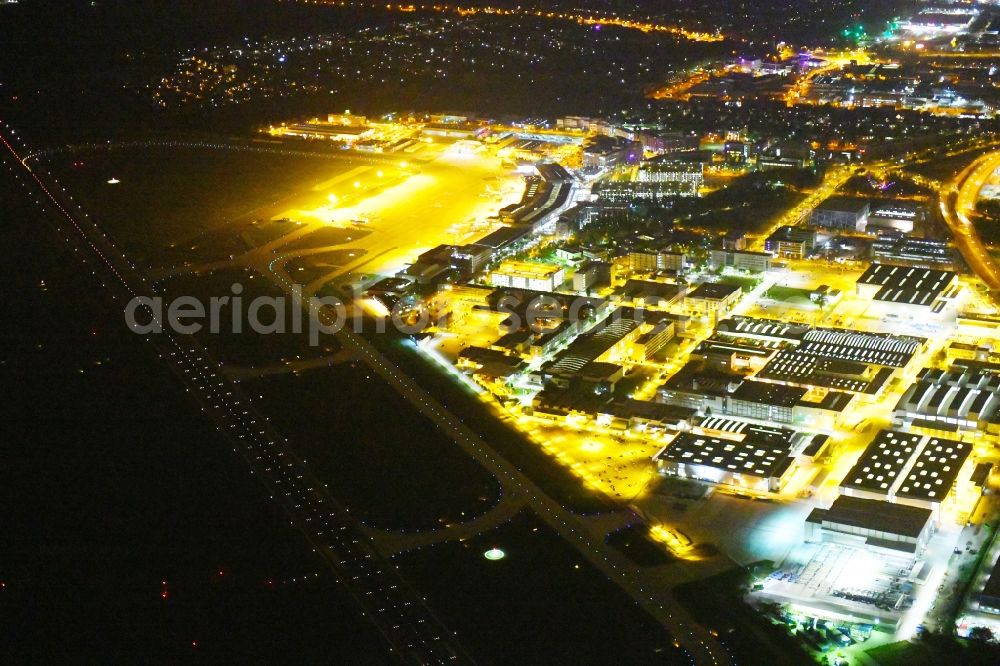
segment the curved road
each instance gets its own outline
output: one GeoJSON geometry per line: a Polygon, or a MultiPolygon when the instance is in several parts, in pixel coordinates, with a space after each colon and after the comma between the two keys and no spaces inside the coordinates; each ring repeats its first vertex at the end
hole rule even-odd
{"type": "MultiPolygon", "coordinates": [[[[237,431],[228,420],[223,423],[235,436],[252,468],[271,489],[275,499],[285,505],[296,524],[342,575],[345,582],[395,647],[416,663],[470,662],[470,658],[426,606],[373,549],[369,539],[341,507],[335,505],[302,462],[296,460],[280,437],[238,392],[238,388],[189,336],[170,334],[165,326],[164,341],[174,347],[167,359],[179,367],[182,379],[196,382],[190,389],[210,413],[216,410],[235,411],[237,431]]],[[[732,660],[726,650],[705,628],[698,625],[676,601],[662,576],[642,571],[590,529],[586,523],[543,492],[518,469],[509,464],[469,427],[385,358],[371,343],[344,327],[337,336],[341,343],[369,366],[505,485],[509,497],[521,499],[669,630],[697,664],[728,664],[732,660]]],[[[77,204],[62,205],[69,195],[53,193],[6,139],[0,126],[0,138],[83,239],[126,286],[129,295],[153,293],[153,287],[89,219],[83,223],[67,210],[77,204]]],[[[294,283],[273,258],[273,254],[250,252],[240,258],[290,292],[294,283]]],[[[319,315],[329,323],[336,315],[330,310],[319,315]]]]}
{"type": "MultiPolygon", "coordinates": [[[[338,504],[304,463],[296,457],[287,444],[219,366],[190,335],[180,335],[163,326],[164,334],[147,336],[205,413],[214,419],[217,429],[230,435],[235,450],[247,460],[252,473],[266,486],[273,500],[285,509],[293,526],[299,529],[399,655],[410,664],[471,664],[475,661],[391,564],[379,554],[346,508],[338,504]]],[[[16,160],[16,165],[7,168],[37,204],[47,213],[53,213],[59,229],[96,268],[95,273],[116,298],[126,301],[136,296],[157,297],[154,287],[49,174],[30,169],[15,132],[0,121],[0,161],[16,160]]]]}
{"type": "MultiPolygon", "coordinates": [[[[596,567],[622,588],[642,607],[670,631],[673,638],[700,664],[729,664],[732,660],[725,648],[703,627],[697,624],[675,598],[662,579],[637,567],[621,553],[592,533],[581,519],[545,493],[519,469],[502,457],[465,422],[454,415],[410,377],[401,371],[370,342],[344,325],[336,333],[338,341],[353,352],[424,415],[448,435],[471,457],[492,473],[505,488],[504,496],[507,502],[519,497],[596,567]]],[[[325,326],[333,326],[338,319],[334,308],[325,305],[316,315],[325,326]]],[[[294,286],[292,280],[279,269],[272,269],[270,276],[283,289],[290,292],[294,286]]]]}
{"type": "Polygon", "coordinates": [[[993,173],[1000,169],[1000,151],[985,154],[962,171],[949,186],[940,192],[939,206],[941,215],[953,234],[956,246],[971,269],[992,291],[1000,290],[1000,268],[981,240],[970,218],[974,210],[981,190],[993,173]]]}

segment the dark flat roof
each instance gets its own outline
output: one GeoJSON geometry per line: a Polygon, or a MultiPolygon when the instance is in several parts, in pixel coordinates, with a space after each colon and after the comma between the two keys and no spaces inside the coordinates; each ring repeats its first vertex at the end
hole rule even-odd
{"type": "Polygon", "coordinates": [[[711,282],[707,282],[700,285],[686,296],[688,298],[717,300],[721,300],[728,297],[737,292],[742,292],[741,287],[737,285],[711,282]]]}
{"type": "Polygon", "coordinates": [[[858,214],[863,214],[869,210],[870,204],[868,200],[844,196],[833,196],[828,198],[817,206],[817,210],[825,211],[848,212],[858,214]]]}
{"type": "Polygon", "coordinates": [[[920,434],[899,432],[890,430],[881,430],[867,447],[858,461],[843,480],[841,486],[879,493],[887,493],[904,467],[914,454],[922,438],[920,434]]]}
{"type": "Polygon", "coordinates": [[[903,480],[896,496],[935,502],[940,502],[948,495],[962,467],[972,451],[971,443],[933,437],[928,441],[920,452],[908,474],[903,480]]]}
{"type": "Polygon", "coordinates": [[[869,284],[882,286],[875,296],[875,300],[920,305],[929,305],[955,278],[955,272],[908,266],[899,266],[887,264],[873,263],[857,280],[857,284],[869,284]]]}
{"type": "Polygon", "coordinates": [[[599,395],[583,387],[559,388],[550,384],[535,396],[534,407],[545,411],[594,413],[602,409],[610,400],[610,395],[599,395]]]}
{"type": "Polygon", "coordinates": [[[853,401],[853,396],[847,393],[836,391],[829,391],[818,404],[820,409],[839,412],[843,411],[853,401]]]}
{"type": "Polygon", "coordinates": [[[919,537],[932,515],[932,510],[903,504],[853,497],[842,495],[836,499],[829,509],[814,509],[806,519],[809,523],[821,523],[825,521],[846,526],[861,528],[914,538],[919,537]]]}
{"type": "Polygon", "coordinates": [[[566,169],[559,164],[547,163],[536,164],[536,168],[542,178],[548,181],[572,181],[572,177],[566,169]]]}
{"type": "Polygon", "coordinates": [[[993,467],[993,462],[983,462],[978,464],[977,464],[969,480],[975,485],[981,487],[985,487],[987,483],[993,467]]]}
{"type": "Polygon", "coordinates": [[[766,347],[750,345],[709,338],[699,343],[693,353],[704,355],[713,355],[720,354],[728,356],[735,354],[741,354],[749,356],[766,357],[770,356],[774,350],[766,347]]]}
{"type": "Polygon", "coordinates": [[[623,418],[637,417],[662,422],[670,422],[689,421],[697,414],[696,410],[679,406],[633,399],[628,399],[613,401],[607,411],[612,415],[623,418]]]}
{"type": "Polygon", "coordinates": [[[641,297],[645,299],[652,297],[666,301],[671,302],[677,298],[681,291],[681,287],[675,284],[633,279],[629,279],[622,288],[622,295],[628,298],[634,298],[641,297]]]}
{"type": "Polygon", "coordinates": [[[732,394],[732,398],[745,401],[783,407],[794,407],[808,391],[804,388],[772,383],[749,380],[745,380],[732,394]]]}
{"type": "Polygon", "coordinates": [[[783,226],[770,235],[767,240],[774,242],[778,241],[791,242],[799,242],[814,241],[816,235],[815,231],[802,227],[783,226]]]}
{"type": "Polygon", "coordinates": [[[503,247],[525,236],[529,235],[531,231],[530,227],[501,227],[479,240],[476,244],[495,249],[503,247]]]}
{"type": "Polygon", "coordinates": [[[818,434],[813,437],[808,445],[802,450],[801,455],[809,457],[815,457],[825,448],[829,440],[829,436],[824,434],[818,434]]]}
{"type": "Polygon", "coordinates": [[[733,473],[745,474],[765,478],[779,477],[787,470],[791,463],[787,441],[780,444],[766,443],[749,433],[742,441],[733,440],[685,432],[681,432],[672,441],[657,457],[678,463],[702,465],[733,473]]]}
{"type": "Polygon", "coordinates": [[[873,537],[868,537],[866,540],[866,545],[874,546],[910,553],[915,553],[917,544],[913,543],[903,542],[885,539],[881,539],[873,537]]]}
{"type": "Polygon", "coordinates": [[[721,371],[712,366],[697,360],[692,360],[687,363],[676,373],[667,380],[663,387],[668,390],[689,393],[697,393],[705,395],[728,395],[730,387],[743,379],[741,375],[721,371]]]}

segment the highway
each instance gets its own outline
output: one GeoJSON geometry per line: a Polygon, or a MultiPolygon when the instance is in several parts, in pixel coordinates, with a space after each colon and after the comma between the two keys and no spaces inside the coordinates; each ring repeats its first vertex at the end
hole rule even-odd
{"type": "MultiPolygon", "coordinates": [[[[368,340],[344,326],[337,331],[337,338],[345,348],[352,351],[384,380],[451,438],[471,457],[492,473],[503,486],[505,502],[515,502],[521,499],[596,567],[631,595],[635,601],[661,623],[698,664],[730,664],[730,656],[719,642],[703,627],[697,624],[678,603],[661,577],[639,568],[618,551],[604,542],[604,532],[596,534],[588,530],[580,518],[546,494],[522,472],[504,459],[465,422],[452,414],[437,400],[393,364],[368,340]]],[[[294,283],[283,271],[275,270],[270,274],[275,283],[291,294],[294,283]]],[[[325,306],[317,315],[323,325],[332,326],[338,319],[333,307],[325,306]]]]}
{"type": "MultiPolygon", "coordinates": [[[[291,525],[300,530],[392,647],[409,664],[469,664],[475,661],[412,588],[400,577],[393,565],[381,557],[346,508],[337,503],[303,462],[292,453],[287,442],[256,409],[192,336],[175,334],[164,325],[164,334],[146,337],[180,379],[191,396],[233,443],[234,450],[247,460],[251,473],[265,485],[272,499],[287,511],[291,525]]],[[[49,174],[35,171],[26,165],[26,151],[12,128],[0,121],[0,141],[3,145],[3,161],[26,195],[54,218],[58,228],[115,298],[123,303],[137,296],[156,297],[153,286],[49,174]]]]}
{"type": "Polygon", "coordinates": [[[1000,168],[1000,150],[982,156],[967,167],[946,187],[939,191],[939,207],[941,215],[953,234],[955,245],[970,268],[991,290],[1000,290],[1000,269],[982,242],[970,218],[974,212],[980,191],[993,174],[1000,168]]]}
{"type": "MultiPolygon", "coordinates": [[[[363,337],[345,328],[336,333],[340,343],[370,367],[500,481],[504,488],[504,511],[515,505],[528,505],[667,628],[698,663],[727,664],[730,657],[706,629],[697,626],[671,595],[672,583],[656,573],[644,572],[603,541],[606,533],[588,529],[589,525],[542,492],[530,479],[496,453],[485,441],[394,365],[363,337]]],[[[334,248],[358,253],[355,263],[343,266],[304,287],[304,297],[312,295],[321,283],[340,275],[411,261],[417,253],[440,242],[455,242],[450,233],[456,220],[471,219],[500,205],[495,194],[500,187],[516,200],[523,186],[520,177],[497,180],[503,168],[494,158],[446,154],[423,164],[412,178],[350,206],[331,210],[338,220],[370,216],[370,234],[334,248]]],[[[329,193],[324,190],[310,196],[316,199],[271,212],[307,223],[302,229],[235,258],[188,270],[249,267],[270,278],[286,293],[291,294],[296,281],[284,268],[290,258],[327,250],[318,248],[282,252],[283,246],[331,223],[324,207],[310,208],[316,202],[323,203],[329,193]]],[[[320,312],[321,321],[328,326],[337,319],[331,309],[320,312]]]]}
{"type": "Polygon", "coordinates": [[[423,12],[430,11],[464,17],[480,14],[500,16],[528,17],[547,20],[572,22],[586,26],[613,26],[621,29],[636,30],[645,33],[657,33],[670,35],[677,38],[701,42],[719,42],[726,38],[719,32],[710,33],[691,30],[680,25],[660,23],[647,19],[631,18],[613,13],[597,14],[590,10],[555,11],[553,7],[535,9],[518,5],[501,7],[449,4],[385,4],[373,1],[353,0],[296,0],[299,2],[345,6],[357,9],[371,9],[389,11],[413,12],[418,9],[423,12]]]}
{"type": "MultiPolygon", "coordinates": [[[[231,432],[253,472],[272,490],[272,497],[287,509],[292,519],[328,561],[393,645],[415,663],[442,663],[446,660],[471,661],[459,644],[380,556],[347,511],[333,501],[303,463],[296,459],[283,439],[255,411],[217,364],[189,337],[165,333],[157,344],[170,346],[164,356],[176,369],[207,412],[219,415],[220,426],[231,432]]],[[[642,570],[604,541],[604,535],[542,492],[532,481],[502,458],[472,430],[391,363],[367,340],[344,328],[337,334],[341,343],[369,366],[504,484],[506,499],[531,508],[662,624],[698,664],[729,664],[731,656],[707,630],[696,624],[672,596],[670,575],[642,570]]],[[[483,190],[458,189],[458,181],[444,178],[407,193],[417,195],[418,207],[391,189],[386,191],[396,208],[387,218],[384,209],[377,214],[389,224],[373,223],[375,240],[368,250],[393,251],[412,256],[418,241],[435,228],[439,233],[458,208],[479,208],[492,165],[482,165],[482,173],[473,172],[483,190]],[[448,215],[432,215],[446,204],[448,215]]],[[[286,274],[278,244],[265,245],[217,266],[248,265],[271,278],[288,293],[295,282],[286,274]]],[[[126,296],[155,293],[150,282],[129,264],[118,248],[99,251],[104,262],[128,288],[126,296]]],[[[90,221],[80,222],[58,203],[69,195],[52,193],[25,161],[21,163],[68,219],[79,235],[96,249],[112,244],[90,221]]],[[[448,175],[469,181],[471,164],[441,159],[440,166],[448,175]]],[[[325,310],[320,316],[329,324],[335,315],[325,310]]],[[[19,153],[10,146],[11,152],[21,161],[19,153]]]]}

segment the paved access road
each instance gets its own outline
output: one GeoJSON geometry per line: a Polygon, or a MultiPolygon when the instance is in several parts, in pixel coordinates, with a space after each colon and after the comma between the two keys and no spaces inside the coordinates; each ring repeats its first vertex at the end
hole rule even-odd
{"type": "Polygon", "coordinates": [[[974,211],[981,190],[994,173],[1000,168],[1000,150],[980,157],[960,173],[952,183],[940,192],[939,206],[942,217],[952,232],[956,246],[971,269],[991,290],[1000,290],[1000,268],[981,240],[970,218],[974,211]]]}
{"type": "MultiPolygon", "coordinates": [[[[394,649],[409,664],[471,664],[474,660],[413,589],[403,580],[392,564],[382,558],[346,508],[338,504],[304,463],[292,453],[287,442],[256,410],[252,403],[192,336],[173,333],[164,325],[164,334],[147,337],[220,431],[229,434],[235,450],[247,460],[252,473],[265,485],[273,500],[285,510],[293,526],[299,529],[394,649]]],[[[153,286],[48,173],[33,171],[22,156],[26,152],[11,129],[0,121],[0,160],[33,200],[54,219],[67,240],[115,297],[123,301],[139,296],[156,297],[153,286]]]]}

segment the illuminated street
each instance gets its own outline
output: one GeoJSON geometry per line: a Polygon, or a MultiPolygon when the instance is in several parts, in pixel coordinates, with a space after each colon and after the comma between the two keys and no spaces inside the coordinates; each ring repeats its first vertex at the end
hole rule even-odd
{"type": "Polygon", "coordinates": [[[1000,166],[1000,153],[992,153],[978,160],[967,168],[942,192],[940,206],[942,216],[954,234],[956,246],[960,249],[963,257],[977,276],[992,289],[1000,289],[1000,269],[981,241],[969,217],[975,208],[982,188],[1000,166]]]}
{"type": "Polygon", "coordinates": [[[993,3],[664,3],[380,4],[371,0],[299,0],[199,3],[0,0],[0,153],[7,259],[0,267],[8,319],[0,365],[4,405],[4,533],[11,536],[0,565],[6,663],[103,663],[586,664],[909,666],[1000,664],[1000,5],[993,3]]]}

